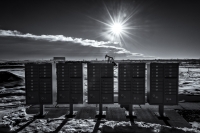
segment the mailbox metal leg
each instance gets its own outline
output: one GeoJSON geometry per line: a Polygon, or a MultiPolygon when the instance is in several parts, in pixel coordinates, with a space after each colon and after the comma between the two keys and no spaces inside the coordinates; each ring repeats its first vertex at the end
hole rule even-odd
{"type": "Polygon", "coordinates": [[[132,104],[129,104],[129,117],[132,117],[132,110],[133,112],[132,108],[132,104]]]}
{"type": "Polygon", "coordinates": [[[99,107],[99,114],[101,117],[103,113],[102,112],[102,104],[100,102],[99,107]]]}
{"type": "Polygon", "coordinates": [[[159,113],[160,117],[164,117],[164,105],[159,105],[159,113]]]}
{"type": "Polygon", "coordinates": [[[45,108],[43,104],[40,104],[39,111],[40,112],[33,117],[40,118],[46,117],[44,116],[49,112],[45,112],[45,108]]]}
{"type": "Polygon", "coordinates": [[[44,115],[44,105],[42,104],[40,104],[40,116],[44,115]]]}
{"type": "Polygon", "coordinates": [[[69,118],[73,118],[75,116],[75,112],[73,110],[73,105],[74,104],[70,103],[69,111],[68,111],[66,116],[65,117],[69,118]]]}
{"type": "Polygon", "coordinates": [[[69,115],[73,115],[73,104],[70,103],[70,110],[69,115]]]}

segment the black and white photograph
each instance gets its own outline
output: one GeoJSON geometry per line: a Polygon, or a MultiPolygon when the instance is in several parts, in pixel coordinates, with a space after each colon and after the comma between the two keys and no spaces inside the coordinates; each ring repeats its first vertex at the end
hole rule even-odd
{"type": "Polygon", "coordinates": [[[200,4],[199,0],[0,0],[0,133],[200,133],[200,4]]]}

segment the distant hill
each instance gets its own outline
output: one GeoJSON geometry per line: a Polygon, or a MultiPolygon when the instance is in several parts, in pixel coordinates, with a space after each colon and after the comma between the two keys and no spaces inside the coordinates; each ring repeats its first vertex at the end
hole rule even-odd
{"type": "Polygon", "coordinates": [[[19,81],[24,80],[22,78],[9,72],[5,71],[0,71],[0,83],[11,82],[15,81],[19,81]]]}

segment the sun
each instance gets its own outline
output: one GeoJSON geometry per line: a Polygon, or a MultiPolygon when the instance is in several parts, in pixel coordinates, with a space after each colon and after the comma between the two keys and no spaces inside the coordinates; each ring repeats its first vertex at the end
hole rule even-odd
{"type": "Polygon", "coordinates": [[[111,26],[111,30],[113,34],[118,36],[122,33],[123,29],[123,25],[120,23],[115,23],[111,26]]]}

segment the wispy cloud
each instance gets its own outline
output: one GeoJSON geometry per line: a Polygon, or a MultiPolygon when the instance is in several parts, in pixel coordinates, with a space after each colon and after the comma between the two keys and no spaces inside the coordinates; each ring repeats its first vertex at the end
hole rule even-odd
{"type": "Polygon", "coordinates": [[[118,42],[114,42],[106,41],[108,42],[103,41],[99,41],[86,39],[70,37],[66,37],[62,35],[35,35],[28,33],[24,34],[18,31],[14,30],[15,31],[7,30],[0,30],[0,37],[8,37],[23,38],[27,39],[40,40],[52,42],[72,42],[72,43],[84,46],[86,46],[98,48],[103,48],[112,49],[116,54],[121,55],[119,54],[124,54],[128,57],[133,57],[150,58],[156,58],[152,56],[144,56],[143,54],[139,53],[132,53],[132,52],[127,50],[124,48],[120,47],[118,42]]]}

